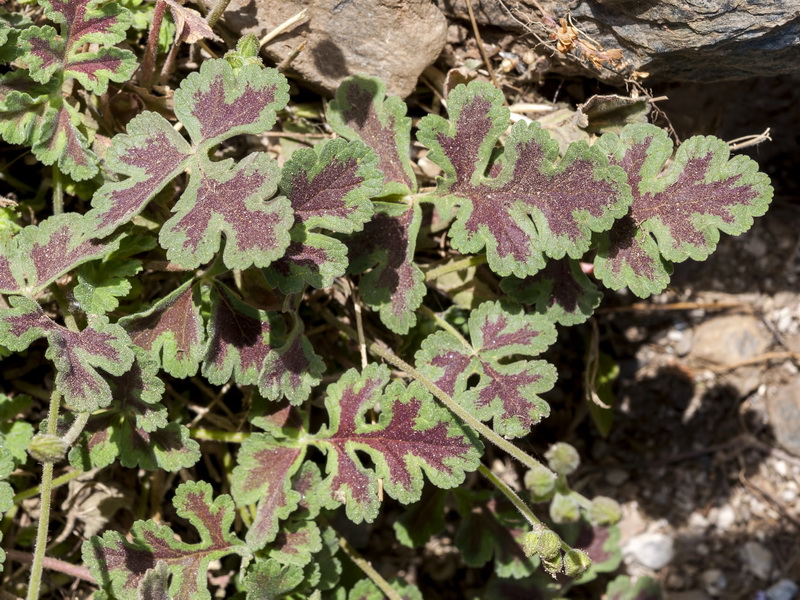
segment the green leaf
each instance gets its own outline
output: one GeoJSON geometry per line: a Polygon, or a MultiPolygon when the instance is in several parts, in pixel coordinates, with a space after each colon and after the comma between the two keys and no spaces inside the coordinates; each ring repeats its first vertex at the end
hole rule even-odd
{"type": "Polygon", "coordinates": [[[398,540],[401,544],[411,548],[424,546],[432,537],[440,533],[445,528],[445,501],[448,495],[439,489],[427,487],[423,489],[421,500],[407,507],[404,513],[392,524],[398,540]]]}
{"type": "Polygon", "coordinates": [[[663,597],[660,584],[654,579],[644,576],[634,579],[626,575],[620,575],[607,585],[605,597],[609,600],[662,600],[663,597]]]}
{"type": "Polygon", "coordinates": [[[552,321],[541,315],[525,315],[519,306],[503,302],[486,302],[472,312],[469,319],[470,342],[463,340],[446,331],[436,332],[425,339],[415,357],[417,368],[439,387],[481,420],[493,419],[493,427],[499,434],[509,437],[520,437],[529,433],[532,426],[549,414],[549,405],[538,395],[552,388],[556,380],[556,370],[546,361],[511,360],[520,356],[537,356],[555,341],[556,333],[552,321]],[[479,375],[477,385],[469,384],[472,375],[479,375]]]}
{"type": "Polygon", "coordinates": [[[307,565],[312,559],[312,555],[322,550],[323,545],[320,529],[314,521],[308,520],[300,520],[284,524],[268,551],[269,557],[283,564],[295,565],[301,567],[307,565]]]}
{"type": "Polygon", "coordinates": [[[207,482],[188,482],[179,486],[173,501],[178,516],[186,519],[199,533],[199,541],[193,544],[180,541],[170,527],[149,521],[137,521],[132,527],[129,540],[117,532],[108,531],[101,537],[94,536],[83,544],[83,560],[97,581],[115,598],[121,600],[138,599],[137,589],[148,571],[159,562],[165,562],[172,577],[169,590],[172,600],[211,600],[211,595],[207,589],[206,582],[210,563],[230,554],[238,554],[244,557],[252,556],[247,546],[230,531],[235,515],[234,501],[225,494],[212,501],[212,488],[207,482]]]}
{"type": "MultiPolygon", "coordinates": [[[[384,600],[386,596],[370,579],[362,579],[351,589],[347,596],[347,600],[384,600]]],[[[423,600],[422,594],[417,587],[402,580],[395,579],[389,582],[391,586],[403,600],[423,600]]]]}
{"type": "Polygon", "coordinates": [[[303,582],[304,576],[302,568],[295,565],[285,565],[274,559],[268,559],[255,562],[250,568],[244,580],[244,586],[247,593],[247,600],[277,600],[285,597],[293,590],[303,582]]]}
{"type": "Polygon", "coordinates": [[[557,259],[566,256],[578,259],[590,248],[592,232],[609,230],[615,219],[623,217],[631,201],[630,191],[620,168],[609,165],[608,158],[602,151],[583,142],[572,143],[560,158],[558,144],[536,123],[515,123],[498,158],[495,147],[509,123],[509,111],[503,104],[503,93],[487,83],[475,81],[466,86],[458,86],[448,96],[449,121],[435,115],[427,115],[420,123],[418,139],[430,149],[428,157],[444,169],[434,194],[443,210],[457,203],[459,210],[450,232],[453,247],[463,253],[475,253],[485,249],[489,265],[499,275],[531,276],[545,266],[544,255],[557,259]]]}
{"type": "Polygon", "coordinates": [[[303,334],[303,321],[295,314],[295,323],[282,345],[270,351],[264,361],[258,381],[259,393],[272,400],[278,400],[284,397],[297,406],[309,398],[312,388],[319,384],[325,365],[321,357],[316,354],[308,339],[303,334]]]}

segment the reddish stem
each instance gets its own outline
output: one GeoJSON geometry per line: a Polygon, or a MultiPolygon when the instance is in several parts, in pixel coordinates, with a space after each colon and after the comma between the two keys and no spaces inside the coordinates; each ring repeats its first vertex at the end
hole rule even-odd
{"type": "Polygon", "coordinates": [[[153,76],[158,47],[158,40],[160,35],[160,31],[166,6],[165,0],[156,0],[156,5],[154,11],[152,24],[147,43],[139,77],[140,84],[146,88],[150,86],[153,76]]]}
{"type": "MultiPolygon", "coordinates": [[[[96,585],[97,583],[90,573],[88,568],[57,559],[46,557],[43,560],[43,566],[47,569],[63,573],[96,585]]],[[[7,549],[6,553],[9,558],[23,564],[31,564],[33,560],[33,554],[12,549],[7,549]]]]}

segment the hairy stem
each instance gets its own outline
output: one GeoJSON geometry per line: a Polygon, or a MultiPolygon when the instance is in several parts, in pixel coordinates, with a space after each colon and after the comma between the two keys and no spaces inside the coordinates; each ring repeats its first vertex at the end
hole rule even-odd
{"type": "MultiPolygon", "coordinates": [[[[41,489],[40,516],[37,528],[37,534],[29,582],[27,600],[37,600],[39,596],[42,575],[48,534],[52,492],[54,462],[45,462],[43,466],[41,489]]],[[[57,435],[57,424],[60,402],[60,395],[59,391],[54,391],[51,397],[48,416],[47,434],[54,436],[57,435]]]]}
{"type": "Polygon", "coordinates": [[[139,76],[139,80],[142,86],[146,88],[150,85],[153,76],[158,48],[158,42],[160,35],[160,31],[166,6],[165,0],[157,0],[153,15],[153,19],[147,42],[139,76]]]}
{"type": "Polygon", "coordinates": [[[64,199],[62,175],[57,163],[52,165],[53,204],[53,214],[56,215],[64,213],[64,199]]]}
{"type": "Polygon", "coordinates": [[[460,271],[486,263],[487,260],[484,254],[474,255],[452,262],[449,262],[429,270],[425,274],[426,283],[429,283],[450,273],[460,271]]]}
{"type": "Polygon", "coordinates": [[[403,600],[399,594],[372,566],[370,562],[362,557],[349,543],[345,538],[339,535],[339,546],[348,556],[380,590],[389,600],[403,600]]]}
{"type": "Polygon", "coordinates": [[[87,424],[91,413],[79,413],[69,430],[62,436],[62,441],[68,446],[72,446],[87,424]]]}
{"type": "Polygon", "coordinates": [[[230,2],[230,0],[218,0],[217,4],[214,7],[211,12],[207,15],[206,20],[209,27],[213,27],[222,16],[230,2]]]}
{"type": "Polygon", "coordinates": [[[431,318],[443,329],[449,333],[454,337],[467,349],[472,353],[474,353],[474,348],[453,325],[449,323],[434,311],[423,305],[419,310],[431,318]]]}
{"type": "MultiPolygon", "coordinates": [[[[97,583],[90,573],[88,568],[79,565],[75,565],[62,560],[47,557],[43,559],[44,567],[50,570],[59,572],[88,582],[93,584],[97,583]]],[[[28,564],[32,562],[34,556],[29,553],[10,549],[5,551],[9,558],[23,564],[28,564]]]]}

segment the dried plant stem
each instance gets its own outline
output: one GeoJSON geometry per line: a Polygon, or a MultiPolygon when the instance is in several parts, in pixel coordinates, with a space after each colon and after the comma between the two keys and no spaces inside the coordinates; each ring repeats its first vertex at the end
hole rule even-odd
{"type": "Polygon", "coordinates": [[[303,9],[273,29],[262,38],[259,43],[259,47],[262,48],[272,40],[301,22],[305,20],[307,11],[307,9],[303,9]]]}
{"type": "MultiPolygon", "coordinates": [[[[93,584],[97,583],[90,573],[88,568],[57,559],[51,558],[43,558],[44,568],[65,574],[88,582],[93,584]]],[[[11,559],[24,564],[28,564],[32,562],[33,558],[32,554],[12,549],[6,550],[7,556],[11,559]]]]}
{"type": "Polygon", "coordinates": [[[403,600],[399,594],[372,566],[370,562],[362,557],[349,543],[345,538],[339,535],[339,546],[348,556],[380,590],[389,600],[403,600]]]}
{"type": "MultiPolygon", "coordinates": [[[[485,64],[490,78],[494,86],[502,90],[496,78],[490,61],[486,53],[482,39],[480,35],[478,26],[475,18],[471,0],[466,0],[467,7],[473,31],[476,38],[478,49],[485,64]]],[[[504,97],[504,104],[507,105],[507,101],[504,97]]]]}
{"type": "Polygon", "coordinates": [[[147,42],[139,76],[139,80],[142,86],[146,88],[150,85],[153,76],[158,48],[158,40],[160,35],[160,31],[166,6],[165,0],[156,0],[152,23],[147,42]]]}
{"type": "MultiPolygon", "coordinates": [[[[38,600],[39,596],[47,542],[52,494],[54,464],[51,460],[43,464],[41,487],[40,515],[37,527],[37,534],[30,575],[27,598],[29,600],[38,600]]],[[[51,396],[48,417],[47,434],[54,436],[57,435],[57,423],[60,404],[60,394],[56,389],[51,396]]]]}

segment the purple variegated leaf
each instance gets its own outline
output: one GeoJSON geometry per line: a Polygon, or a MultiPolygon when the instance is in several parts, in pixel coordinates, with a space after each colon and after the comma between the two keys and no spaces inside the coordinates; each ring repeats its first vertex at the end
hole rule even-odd
{"type": "Polygon", "coordinates": [[[456,204],[460,207],[450,232],[453,247],[464,253],[475,253],[485,249],[489,265],[497,274],[523,277],[534,274],[545,265],[544,255],[557,259],[566,256],[579,259],[590,247],[592,232],[609,230],[615,219],[624,215],[631,201],[630,190],[620,169],[609,165],[607,155],[582,141],[571,144],[560,158],[558,143],[536,123],[526,125],[520,121],[511,128],[501,156],[493,163],[495,145],[509,124],[509,110],[503,106],[503,94],[488,83],[476,81],[456,88],[448,96],[449,121],[435,115],[426,116],[421,122],[418,137],[430,150],[428,158],[441,166],[444,172],[434,193],[443,209],[456,204]]]}
{"type": "Polygon", "coordinates": [[[295,225],[290,232],[291,241],[283,257],[275,261],[267,268],[262,271],[269,286],[278,288],[284,294],[300,293],[306,285],[318,288],[330,287],[336,278],[344,274],[348,266],[347,246],[340,241],[327,235],[308,231],[301,225],[295,225]]]}
{"type": "Polygon", "coordinates": [[[125,39],[126,32],[130,25],[130,13],[113,2],[100,3],[93,0],[40,0],[40,4],[44,7],[47,18],[63,26],[62,35],[71,45],[76,46],[93,43],[113,45],[125,39]]]}
{"type": "Polygon", "coordinates": [[[315,444],[327,454],[325,485],[332,499],[345,504],[346,513],[352,521],[372,521],[379,511],[378,479],[383,479],[383,489],[387,494],[403,503],[416,502],[421,496],[423,470],[435,485],[445,488],[456,486],[464,480],[465,473],[477,468],[482,448],[479,440],[444,409],[438,406],[427,391],[419,384],[413,383],[406,389],[399,381],[388,385],[389,371],[384,365],[369,365],[361,375],[355,370],[347,371],[338,382],[328,387],[325,403],[330,421],[316,436],[315,444]],[[365,413],[380,402],[381,412],[377,423],[370,424],[365,421],[365,413]],[[375,468],[366,468],[358,457],[357,452],[367,453],[375,468]]]}
{"type": "Polygon", "coordinates": [[[519,360],[508,362],[513,357],[538,355],[556,340],[554,324],[543,315],[524,315],[519,306],[501,302],[485,302],[472,312],[469,319],[470,341],[458,338],[448,331],[438,331],[425,339],[415,357],[417,368],[439,387],[481,420],[494,419],[493,427],[499,434],[509,437],[518,437],[528,434],[532,426],[549,414],[549,405],[538,395],[552,388],[556,379],[555,367],[544,361],[519,360]],[[469,380],[474,374],[479,376],[477,385],[469,385],[469,380]]]}
{"type": "Polygon", "coordinates": [[[238,554],[244,557],[252,556],[247,547],[231,530],[235,514],[234,504],[230,496],[222,495],[213,500],[211,486],[205,482],[188,482],[179,486],[173,501],[178,516],[186,519],[199,533],[199,542],[187,543],[178,539],[170,527],[150,521],[137,521],[131,530],[129,540],[118,532],[108,531],[101,537],[94,536],[83,544],[83,559],[97,581],[102,582],[108,593],[119,600],[138,600],[138,589],[147,572],[161,562],[165,563],[172,577],[169,588],[170,597],[174,600],[212,600],[207,587],[207,577],[210,563],[230,554],[238,554]]]}
{"type": "Polygon", "coordinates": [[[595,274],[609,287],[616,289],[627,286],[641,298],[666,288],[671,270],[669,262],[681,262],[688,259],[705,260],[716,247],[720,231],[733,235],[741,234],[751,226],[754,218],[765,213],[772,197],[773,190],[766,175],[759,172],[757,164],[746,156],[731,157],[728,145],[718,138],[697,136],[685,141],[677,150],[671,163],[666,166],[673,153],[673,145],[665,131],[652,125],[628,125],[618,134],[605,134],[596,145],[611,155],[611,162],[624,170],[633,193],[633,202],[627,215],[602,237],[595,263],[595,274]]]}
{"type": "Polygon", "coordinates": [[[369,306],[378,311],[384,324],[395,333],[406,334],[416,323],[416,313],[426,292],[424,275],[414,261],[417,240],[421,219],[421,211],[418,204],[393,204],[378,202],[375,206],[376,213],[372,220],[366,224],[362,232],[351,237],[348,242],[350,250],[350,261],[349,272],[358,274],[370,270],[361,279],[359,287],[362,299],[369,306]]]}
{"type": "Polygon", "coordinates": [[[196,10],[183,6],[175,0],[164,0],[172,13],[176,28],[176,37],[183,40],[188,44],[194,43],[202,39],[221,40],[213,31],[203,16],[196,10]]]}
{"type": "Polygon", "coordinates": [[[90,148],[87,136],[80,130],[81,117],[77,110],[67,101],[59,97],[44,111],[42,119],[31,147],[36,158],[45,165],[57,164],[59,169],[77,181],[89,179],[98,173],[98,158],[90,148]]]}
{"type": "Polygon", "coordinates": [[[283,76],[273,69],[265,69],[255,65],[247,65],[236,71],[225,59],[204,61],[199,72],[193,73],[184,79],[174,97],[176,114],[185,127],[196,146],[207,148],[225,139],[241,134],[258,135],[268,130],[275,123],[276,113],[288,103],[288,84],[283,76]]]}
{"type": "Polygon", "coordinates": [[[106,156],[107,167],[127,177],[121,181],[111,181],[104,184],[92,198],[93,208],[86,217],[92,219],[98,235],[106,235],[139,214],[150,200],[188,166],[192,153],[191,147],[162,116],[151,112],[145,112],[135,117],[127,126],[127,133],[115,136],[106,156]]]}
{"type": "Polygon", "coordinates": [[[258,382],[259,392],[271,400],[278,400],[284,397],[292,404],[297,405],[305,401],[309,396],[312,388],[320,382],[325,366],[321,358],[316,354],[307,338],[303,334],[303,325],[299,317],[295,317],[297,322],[281,346],[271,351],[265,359],[258,382]]]}
{"type": "Polygon", "coordinates": [[[382,197],[393,195],[405,195],[417,191],[417,183],[409,157],[411,121],[406,115],[406,104],[398,97],[385,98],[385,85],[379,80],[361,76],[354,76],[344,80],[337,89],[336,98],[328,107],[328,122],[334,131],[348,140],[360,140],[375,151],[379,158],[378,167],[383,175],[383,189],[378,194],[382,197]]]}
{"type": "Polygon", "coordinates": [[[93,233],[86,218],[76,213],[65,213],[50,217],[36,226],[27,226],[12,240],[8,247],[11,270],[20,289],[26,289],[30,292],[41,290],[64,274],[84,263],[101,258],[107,254],[116,250],[120,244],[118,240],[100,242],[93,238],[93,233]]]}
{"type": "Polygon", "coordinates": [[[294,565],[302,567],[308,564],[312,560],[312,555],[322,550],[322,539],[320,529],[314,521],[301,520],[287,523],[282,527],[267,553],[269,557],[283,564],[294,565]]]}
{"type": "Polygon", "coordinates": [[[280,335],[283,322],[278,314],[256,309],[237,298],[232,291],[221,283],[216,283],[211,299],[211,314],[208,322],[207,343],[203,360],[203,374],[212,384],[221,385],[232,379],[236,382],[243,385],[257,384],[265,358],[274,349],[276,336],[280,335]]]}
{"type": "Polygon", "coordinates": [[[579,262],[569,258],[550,260],[545,267],[535,275],[521,280],[512,276],[503,279],[500,283],[501,288],[513,301],[525,304],[534,305],[537,312],[562,325],[574,325],[582,323],[589,318],[602,299],[602,294],[583,271],[579,262]]]}
{"type": "Polygon", "coordinates": [[[176,377],[185,377],[195,374],[203,354],[203,323],[196,297],[197,291],[194,285],[194,280],[190,279],[168,295],[158,301],[147,311],[120,319],[120,323],[128,332],[134,344],[151,354],[161,365],[164,370],[176,377]]]}
{"type": "Polygon", "coordinates": [[[20,68],[0,76],[0,135],[8,142],[13,144],[32,145],[36,139],[41,128],[44,115],[48,110],[50,96],[58,91],[53,82],[44,85],[36,83],[27,76],[27,72],[20,68]]]}
{"type": "Polygon", "coordinates": [[[292,476],[299,468],[306,452],[302,446],[280,446],[269,434],[253,433],[241,446],[231,480],[232,494],[238,505],[242,505],[258,503],[255,520],[247,532],[246,540],[250,548],[255,552],[274,540],[278,534],[280,520],[286,519],[296,508],[301,497],[299,493],[292,489],[292,476]]]}
{"type": "Polygon", "coordinates": [[[23,350],[35,340],[41,337],[47,337],[48,347],[45,356],[54,362],[56,370],[55,384],[68,407],[78,412],[90,412],[109,405],[113,399],[109,385],[98,372],[98,368],[114,375],[121,375],[130,368],[134,357],[129,337],[119,325],[110,324],[105,316],[94,319],[87,328],[79,332],[74,332],[52,321],[35,302],[25,297],[13,296],[10,300],[11,308],[0,311],[0,343],[13,351],[23,350]]]}
{"type": "Polygon", "coordinates": [[[294,220],[289,202],[285,197],[276,197],[265,203],[275,192],[278,173],[277,164],[266,153],[252,153],[234,166],[230,160],[215,162],[202,158],[198,158],[197,171],[191,178],[186,190],[173,208],[175,215],[162,226],[158,241],[165,248],[169,259],[187,268],[195,268],[211,260],[219,249],[224,234],[225,242],[222,258],[225,265],[233,269],[245,269],[251,266],[265,267],[283,255],[289,244],[289,230],[294,220]]]}
{"type": "Polygon", "coordinates": [[[109,409],[100,414],[91,416],[79,442],[70,452],[70,462],[77,468],[84,470],[105,467],[117,459],[124,467],[151,470],[160,469],[173,472],[183,468],[191,467],[200,457],[199,444],[190,438],[186,427],[177,423],[168,423],[167,408],[159,403],[164,390],[164,383],[156,376],[159,368],[158,362],[142,351],[138,351],[134,364],[128,371],[120,376],[108,378],[114,399],[109,409]]]}

